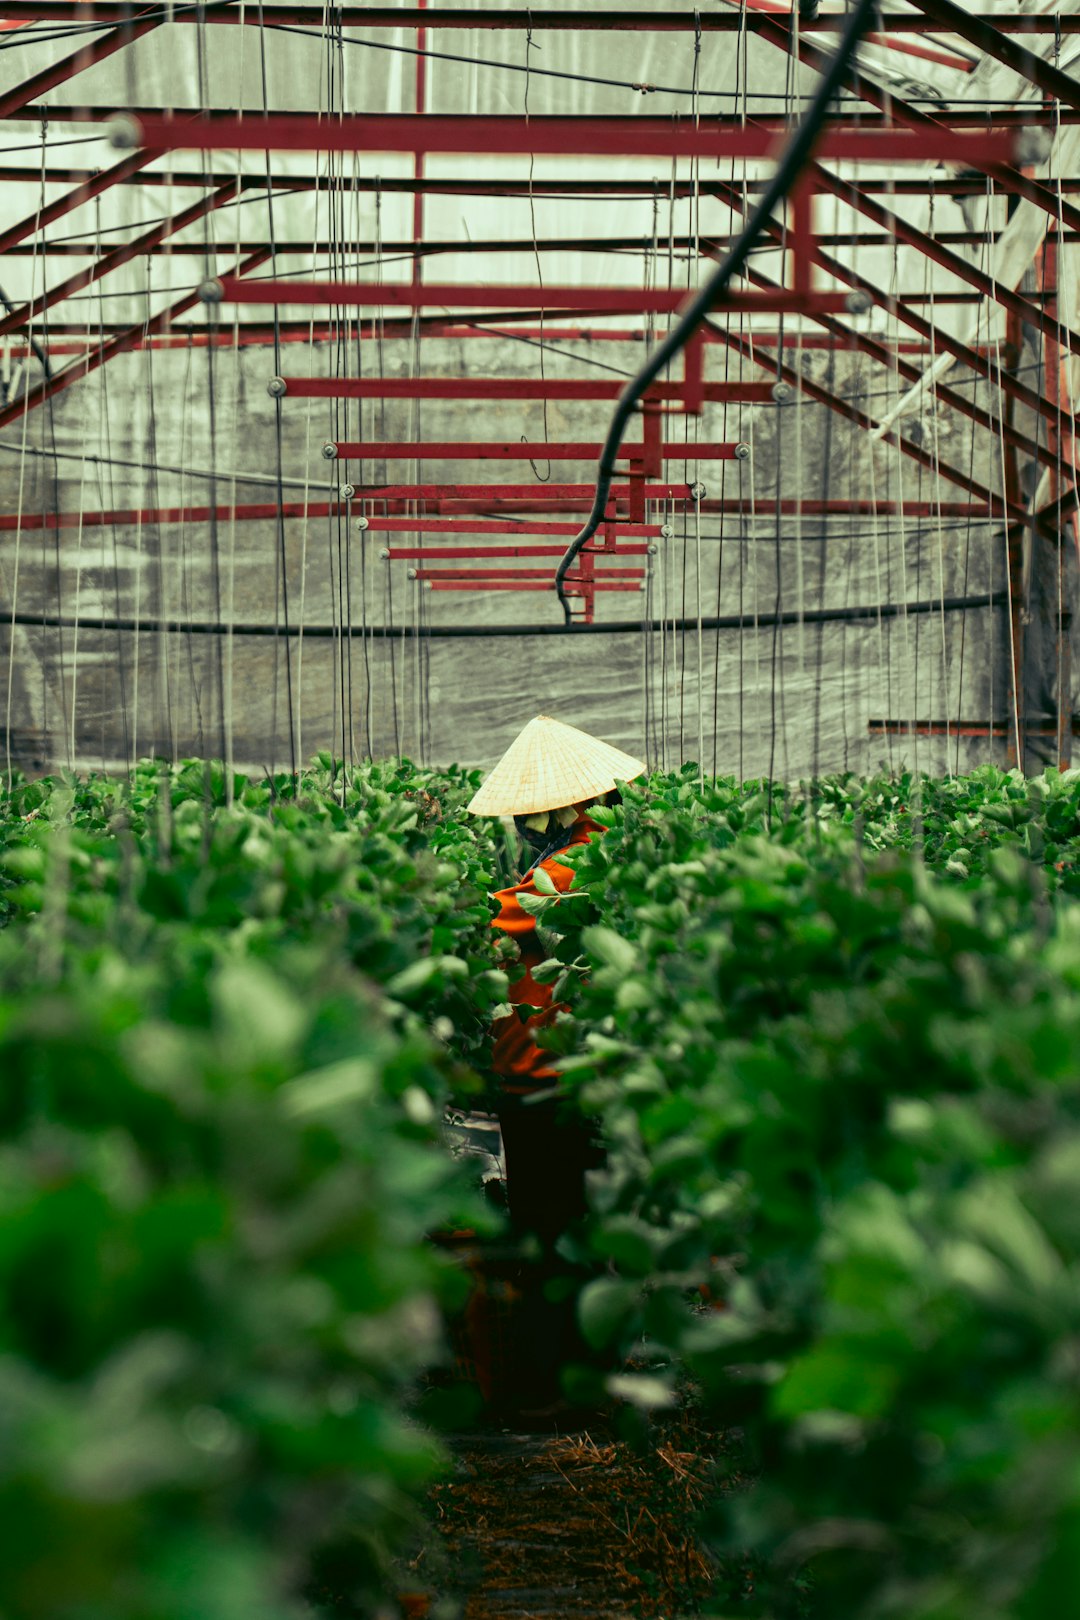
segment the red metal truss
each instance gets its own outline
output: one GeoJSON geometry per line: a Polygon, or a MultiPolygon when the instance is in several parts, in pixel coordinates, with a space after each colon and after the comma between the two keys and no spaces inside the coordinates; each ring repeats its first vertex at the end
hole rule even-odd
{"type": "MultiPolygon", "coordinates": [[[[349,177],[349,190],[390,195],[420,192],[436,195],[529,196],[531,187],[525,178],[420,176],[387,177],[362,174],[349,177]]],[[[641,198],[685,199],[697,195],[698,185],[691,180],[677,178],[663,182],[596,177],[590,179],[536,176],[531,184],[534,198],[595,195],[641,198]]],[[[329,192],[341,186],[336,177],[310,173],[282,175],[249,174],[235,177],[242,191],[265,195],[267,188],[329,192]]],[[[117,182],[155,187],[212,187],[234,177],[221,170],[170,168],[166,170],[145,169],[137,179],[117,182]]],[[[865,177],[859,183],[864,192],[894,197],[940,195],[943,188],[942,176],[931,173],[923,176],[865,177]]],[[[34,165],[33,178],[48,184],[74,184],[93,179],[97,171],[68,167],[34,165]]],[[[59,122],[85,121],[86,107],[50,105],[46,107],[29,107],[8,116],[40,123],[42,113],[59,122]]],[[[982,195],[987,187],[984,177],[957,173],[948,177],[948,195],[982,195]]],[[[1020,113],[1007,109],[994,110],[995,127],[1024,127],[1045,122],[1045,114],[1034,109],[1023,125],[1019,125],[1020,113]]],[[[950,129],[982,127],[986,115],[950,110],[950,129]]],[[[1080,175],[1054,177],[1054,189],[1069,194],[1080,191],[1080,175]]],[[[28,170],[26,166],[2,165],[0,180],[26,181],[28,170]]],[[[752,194],[761,191],[765,181],[748,177],[745,188],[752,194]]],[[[1080,114],[1065,110],[1059,118],[1063,125],[1080,121],[1080,114]]],[[[862,116],[881,120],[881,127],[892,128],[876,111],[862,116]]],[[[156,161],[157,154],[149,153],[146,161],[156,161]]]]}
{"type": "MultiPolygon", "coordinates": [[[[427,29],[555,32],[614,31],[750,34],[762,31],[760,17],[733,4],[729,11],[710,12],[672,6],[637,10],[588,7],[563,8],[504,6],[492,8],[441,5],[430,11],[423,5],[381,6],[356,3],[336,5],[331,9],[335,25],[376,29],[427,29]]],[[[309,27],[321,31],[326,27],[326,9],[321,3],[268,4],[251,9],[236,6],[231,0],[213,0],[203,8],[178,10],[169,22],[187,24],[309,27]]],[[[18,22],[123,23],[133,14],[128,0],[2,0],[0,16],[18,22]]],[[[1065,36],[1080,32],[1080,17],[1068,14],[1056,16],[1017,13],[1011,16],[968,14],[963,16],[1004,33],[1065,36]]],[[[884,15],[875,21],[875,31],[883,36],[931,33],[963,34],[965,30],[936,20],[929,5],[919,8],[929,15],[911,13],[884,15]]],[[[843,27],[847,12],[835,6],[799,21],[800,33],[834,33],[843,27]]],[[[789,16],[787,5],[776,9],[789,16]]]]}
{"type": "MultiPolygon", "coordinates": [[[[1053,470],[1059,469],[1059,457],[1052,448],[1025,435],[1000,416],[977,405],[961,391],[940,380],[934,380],[930,391],[942,402],[1039,463],[1053,470]]],[[[883,340],[861,333],[828,315],[811,317],[821,323],[839,343],[863,353],[909,382],[919,382],[925,375],[920,369],[904,361],[883,340]]],[[[767,286],[769,280],[760,272],[752,268],[749,272],[750,278],[767,286]]]]}
{"type": "MultiPolygon", "coordinates": [[[[0,120],[9,118],[48,92],[89,67],[103,60],[157,27],[166,19],[160,10],[154,10],[150,16],[125,21],[122,26],[90,43],[84,45],[72,55],[38,72],[0,97],[0,120]]],[[[35,114],[47,117],[51,109],[38,107],[35,114]]]]}
{"type": "MultiPolygon", "coordinates": [[[[687,118],[442,115],[425,112],[423,34],[416,66],[416,113],[390,115],[131,111],[115,125],[114,142],[139,148],[107,172],[54,170],[76,189],[0,235],[0,251],[15,251],[29,236],[117,184],[209,186],[200,200],[0,318],[0,338],[25,330],[50,307],[140,255],[164,251],[201,254],[200,243],[164,244],[216,208],[271,187],[334,190],[335,175],[230,176],[205,169],[154,174],[146,165],[177,150],[411,153],[414,174],[386,182],[368,173],[349,189],[413,194],[414,241],[349,242],[349,253],[400,253],[409,261],[401,283],[248,274],[285,256],[340,253],[341,242],[230,243],[245,262],[145,323],[108,332],[80,329],[95,347],[0,412],[0,429],[125,349],[144,347],[399,336],[514,337],[513,323],[540,323],[545,342],[652,337],[650,316],[676,314],[688,293],[674,288],[423,282],[421,261],[431,254],[561,250],[634,252],[653,244],[629,236],[477,242],[423,238],[423,202],[426,194],[688,196],[699,189],[695,181],[522,180],[428,177],[423,170],[428,153],[540,154],[770,161],[789,137],[784,118],[746,120],[736,113],[687,118]],[[168,329],[202,297],[203,302],[348,310],[334,322],[244,322],[239,331],[168,329]],[[577,324],[642,316],[645,332],[577,324]],[[398,318],[358,320],[360,310],[404,309],[398,318]]],[[[888,295],[823,250],[904,240],[970,289],[932,294],[941,305],[989,296],[1054,345],[1080,354],[1080,333],[1061,326],[1057,305],[1001,287],[953,249],[986,239],[966,230],[927,235],[872,199],[871,194],[979,193],[986,183],[952,176],[851,183],[813,162],[768,233],[791,271],[785,286],[751,267],[714,313],[778,314],[780,331],[726,330],[714,320],[687,353],[685,377],[653,385],[645,402],[642,440],[621,446],[622,483],[612,488],[601,539],[580,554],[567,586],[589,622],[598,591],[645,591],[648,567],[620,563],[649,555],[669,529],[647,519],[650,502],[691,503],[688,483],[665,482],[663,464],[744,459],[749,447],[736,442],[671,442],[671,417],[714,403],[773,405],[777,378],[864,428],[877,427],[872,416],[785,363],[790,345],[856,348],[911,382],[922,374],[897,356],[946,350],[1063,431],[1061,400],[1044,400],[995,362],[1000,350],[952,340],[916,311],[924,295],[888,295]],[[837,318],[853,309],[850,293],[817,286],[814,265],[905,321],[919,339],[887,344],[837,318]],[[721,382],[704,377],[704,343],[723,342],[772,380],[721,382]],[[824,190],[865,216],[877,230],[816,233],[812,203],[824,190]],[[825,336],[783,330],[785,315],[810,316],[825,336]]],[[[358,483],[339,500],[237,503],[92,513],[0,514],[0,531],[340,515],[358,521],[369,537],[439,535],[453,544],[379,547],[381,559],[410,564],[409,578],[428,590],[549,591],[558,544],[477,544],[482,536],[571,538],[592,501],[593,485],[358,483]]],[[[1080,121],[1080,86],[999,33],[1001,22],[958,11],[949,0],[915,0],[923,12],[879,19],[879,43],[903,34],[960,34],[1049,89],[1066,108],[923,113],[853,67],[848,85],[878,110],[864,118],[836,117],[815,147],[815,161],[895,163],[913,159],[977,171],[1070,227],[1058,240],[1080,239],[1080,210],[1061,195],[1080,189],[1080,176],[1047,185],[1022,172],[1018,130],[1080,121]]],[[[624,29],[752,32],[819,68],[826,57],[806,36],[834,32],[845,20],[839,10],[797,23],[780,0],[733,1],[730,11],[606,11],[347,6],[332,11],[335,25],[395,28],[624,29]]],[[[100,110],[31,106],[36,97],[164,21],[325,28],[325,13],[313,5],[186,8],[174,18],[145,7],[131,17],[108,0],[0,0],[0,16],[121,24],[112,32],[0,98],[0,117],[103,118],[100,110]]],[[[277,398],[615,401],[623,378],[366,377],[274,378],[277,398]]],[[[1004,519],[1013,530],[1034,520],[1010,484],[1002,495],[895,431],[884,436],[906,456],[968,492],[968,501],[769,501],[769,515],[856,516],[897,512],[928,518],[1004,519]]],[[[425,440],[418,425],[407,440],[332,440],[323,455],[354,461],[596,461],[599,443],[425,440]]],[[[939,380],[934,395],[1044,466],[1060,469],[1062,436],[1046,447],[939,380]]],[[[699,188],[741,209],[762,183],[727,184],[709,175],[699,188]]],[[[695,484],[698,512],[758,517],[747,498],[712,499],[695,484]]],[[[34,250],[66,257],[98,254],[98,244],[74,238],[34,250]]],[[[680,252],[723,250],[731,237],[679,237],[680,252]]],[[[914,54],[944,61],[941,48],[900,44],[914,54]]],[[[59,326],[51,322],[46,346],[59,353],[59,326]]],[[[9,178],[39,178],[31,167],[9,178]]]]}
{"type": "MultiPolygon", "coordinates": [[[[892,430],[882,435],[883,441],[894,445],[907,457],[916,461],[927,470],[966,490],[987,507],[993,516],[1006,517],[1018,525],[1029,526],[1033,520],[1025,508],[1017,502],[996,494],[961,469],[956,468],[892,430]]],[[[869,431],[879,427],[874,418],[851,403],[797,372],[785,363],[777,362],[777,368],[781,377],[853,424],[869,431]]],[[[723,339],[737,352],[746,358],[753,359],[752,344],[737,332],[726,330],[723,339]]]]}
{"type": "MultiPolygon", "coordinates": [[[[912,297],[889,292],[817,247],[814,252],[815,262],[831,276],[879,306],[920,335],[931,349],[947,352],[1001,389],[1012,399],[1048,419],[1054,418],[1054,410],[1040,393],[1028,387],[1005,369],[1008,345],[1001,345],[1002,364],[998,364],[996,345],[971,345],[963,342],[917,313],[912,297]]],[[[745,204],[738,187],[713,181],[709,189],[736,211],[742,211],[745,204]]],[[[781,235],[781,228],[774,223],[767,228],[777,241],[781,235]]],[[[890,352],[897,352],[895,345],[890,345],[890,352]]]]}
{"type": "MultiPolygon", "coordinates": [[[[707,115],[692,123],[645,116],[536,115],[344,114],[331,119],[304,113],[236,114],[207,112],[192,116],[134,115],[116,133],[123,142],[157,153],[186,149],[252,151],[483,153],[576,156],[588,154],[623,158],[652,156],[746,160],[772,159],[786,138],[785,128],[757,121],[746,125],[707,115]]],[[[948,159],[963,166],[1011,163],[1017,138],[1014,129],[989,127],[977,132],[954,130],[929,119],[930,130],[831,124],[822,135],[815,151],[825,160],[890,162],[948,159]]]]}
{"type": "MultiPolygon", "coordinates": [[[[858,185],[835,176],[816,164],[814,168],[815,178],[821,188],[883,227],[890,236],[915,248],[950,274],[966,282],[983,297],[992,299],[1027,323],[1070,348],[1074,352],[1080,352],[1080,337],[1032,302],[1002,284],[968,260],[950,250],[938,237],[918,229],[863,194],[858,185]]],[[[935,298],[940,299],[941,293],[935,292],[935,298]]]]}
{"type": "MultiPolygon", "coordinates": [[[[335,457],[352,460],[458,460],[533,461],[538,460],[596,462],[603,447],[597,442],[561,441],[535,441],[527,443],[517,440],[508,442],[488,441],[330,441],[335,457]]],[[[686,442],[662,443],[657,448],[659,459],[688,461],[744,459],[747,453],[738,442],[686,442]]],[[[622,445],[620,460],[648,459],[651,450],[643,442],[622,445]]]]}
{"type": "MultiPolygon", "coordinates": [[[[1053,218],[1062,220],[1073,228],[1080,228],[1080,211],[1059,197],[1056,187],[1035,180],[1006,161],[996,160],[985,150],[973,158],[970,165],[992,179],[1005,191],[1030,201],[1053,218]]],[[[914,107],[891,88],[886,88],[854,67],[849,67],[844,75],[846,87],[907,130],[920,132],[930,138],[935,130],[942,142],[949,143],[955,134],[948,124],[914,107]]],[[[827,68],[828,56],[802,36],[801,28],[793,32],[786,22],[765,13],[759,15],[761,36],[820,72],[827,68]]],[[[1046,114],[1033,109],[1031,124],[1047,124],[1046,114]]],[[[948,158],[948,145],[939,150],[939,157],[948,158]]]]}
{"type": "Polygon", "coordinates": [[[0,336],[24,328],[46,310],[139,256],[148,244],[160,243],[174,232],[184,229],[231,201],[236,195],[235,183],[231,182],[206,196],[129,243],[105,253],[92,264],[39,295],[31,304],[17,308],[0,318],[0,336]]]}
{"type": "MultiPolygon", "coordinates": [[[[147,338],[165,330],[184,313],[198,304],[198,293],[189,293],[147,321],[137,323],[85,354],[66,368],[50,377],[0,409],[0,430],[59,394],[119,354],[139,347],[147,338]]],[[[252,269],[265,262],[272,256],[268,246],[242,262],[240,270],[252,269]]]]}
{"type": "MultiPolygon", "coordinates": [[[[549,309],[579,311],[596,315],[657,314],[676,312],[687,297],[684,289],[580,286],[476,286],[467,284],[365,283],[280,278],[247,280],[239,274],[219,277],[212,294],[231,304],[340,306],[373,308],[388,307],[520,310],[523,304],[529,317],[549,309]]],[[[725,297],[724,308],[749,313],[805,313],[811,308],[839,311],[846,307],[844,294],[782,289],[777,294],[733,293],[725,297]]]]}
{"type": "MultiPolygon", "coordinates": [[[[1050,96],[1072,108],[1080,108],[1080,83],[1051,63],[1031,52],[1003,33],[1001,20],[996,17],[984,18],[973,15],[950,0],[911,0],[931,21],[949,33],[960,35],[983,52],[1006,65],[1050,96]]],[[[1045,21],[1058,23],[1056,33],[1060,35],[1062,18],[1049,18],[1045,21]]]]}
{"type": "MultiPolygon", "coordinates": [[[[389,378],[326,378],[306,379],[289,377],[274,380],[285,385],[281,392],[291,398],[423,399],[597,401],[617,399],[624,385],[617,381],[574,379],[444,377],[389,378]]],[[[709,381],[700,383],[698,398],[712,402],[767,404],[773,400],[773,384],[709,381]]],[[[685,383],[653,384],[647,397],[663,401],[683,401],[688,390],[685,383]]]]}
{"type": "MultiPolygon", "coordinates": [[[[95,174],[88,172],[73,191],[31,214],[0,233],[0,254],[8,254],[27,238],[38,235],[57,220],[115,186],[131,180],[154,159],[150,153],[135,153],[125,158],[112,168],[95,174]]],[[[0,182],[25,182],[28,177],[40,179],[38,172],[22,169],[13,173],[9,170],[0,170],[0,182]]],[[[58,244],[40,242],[27,245],[27,251],[54,254],[58,244]]]]}

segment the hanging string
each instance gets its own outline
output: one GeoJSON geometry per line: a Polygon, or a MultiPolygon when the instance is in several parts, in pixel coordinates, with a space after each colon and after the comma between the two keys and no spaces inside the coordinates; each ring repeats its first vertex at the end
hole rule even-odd
{"type": "MultiPolygon", "coordinates": [[[[77,715],[78,705],[77,692],[79,669],[79,627],[83,570],[83,519],[86,507],[85,492],[87,464],[84,460],[80,476],[78,502],[78,521],[76,535],[76,565],[74,623],[72,639],[72,658],[69,727],[67,744],[69,769],[75,770],[77,755],[77,715]]],[[[87,443],[90,428],[90,402],[93,389],[89,387],[84,390],[81,436],[82,443],[87,443]]]]}
{"type": "MultiPolygon", "coordinates": [[[[944,539],[942,528],[942,513],[939,444],[939,415],[932,393],[929,402],[932,437],[932,454],[935,468],[933,504],[936,520],[935,527],[938,567],[941,632],[941,683],[942,699],[941,708],[945,725],[944,770],[948,775],[951,746],[950,722],[948,625],[945,604],[946,591],[945,574],[944,539]]],[[[929,293],[930,331],[930,369],[932,374],[937,357],[936,341],[937,329],[934,279],[931,275],[929,293]]],[[[933,239],[935,235],[934,216],[935,193],[933,179],[930,183],[929,213],[927,232],[933,239]]]]}
{"type": "MultiPolygon", "coordinates": [[[[165,628],[168,618],[169,596],[162,522],[155,522],[153,539],[157,562],[157,619],[162,628],[158,631],[155,652],[155,679],[153,743],[156,753],[161,750],[160,725],[164,715],[168,754],[175,758],[172,676],[170,661],[170,639],[165,628]]],[[[146,414],[149,461],[149,471],[147,495],[151,510],[161,511],[161,496],[157,467],[155,373],[155,350],[151,344],[145,349],[146,414]]],[[[152,285],[151,261],[147,260],[147,269],[145,325],[149,326],[152,285]]],[[[165,261],[171,268],[171,259],[165,261]]]]}
{"type": "MultiPolygon", "coordinates": [[[[10,794],[14,789],[12,733],[13,693],[21,551],[21,543],[27,464],[26,449],[31,412],[24,411],[21,424],[21,453],[19,461],[16,512],[15,551],[13,563],[5,712],[5,742],[7,789],[10,794]]],[[[30,278],[30,303],[36,298],[40,240],[39,222],[45,203],[45,124],[43,120],[42,137],[41,177],[32,243],[30,278]]]]}
{"type": "MultiPolygon", "coordinates": [[[[1065,650],[1071,629],[1071,615],[1065,608],[1065,582],[1066,552],[1064,534],[1059,530],[1056,538],[1057,554],[1057,608],[1056,619],[1058,739],[1058,764],[1063,763],[1063,757],[1072,760],[1072,690],[1066,690],[1067,660],[1065,650]],[[1062,734],[1061,721],[1063,715],[1068,734],[1062,734]]],[[[1050,226],[1050,234],[1055,240],[1055,287],[1059,328],[1070,329],[1074,312],[1072,295],[1074,283],[1070,275],[1061,276],[1064,243],[1061,217],[1063,190],[1060,163],[1061,103],[1055,99],[1052,103],[1054,130],[1051,159],[1055,169],[1051,182],[1058,198],[1058,218],[1050,226]]],[[[1064,473],[1064,435],[1060,425],[1063,404],[1068,423],[1069,481],[1075,492],[1077,481],[1077,442],[1074,389],[1077,367],[1072,358],[1064,366],[1058,353],[1059,381],[1056,393],[1059,405],[1058,460],[1056,498],[1061,496],[1064,473]]],[[[1069,519],[1077,554],[1080,559],[1080,526],[1075,510],[1069,519]]],[[[1061,31],[1059,17],[1055,29],[1054,63],[1060,67],[1061,31]]]]}
{"type": "MultiPolygon", "coordinates": [[[[701,532],[701,496],[694,500],[695,548],[697,749],[699,784],[703,790],[705,775],[704,750],[704,654],[702,589],[703,583],[701,532]]],[[[688,265],[688,280],[694,274],[700,274],[700,209],[701,205],[700,160],[696,155],[692,160],[692,192],[691,259],[688,265]]],[[[699,76],[702,39],[700,17],[695,9],[694,16],[695,35],[691,102],[695,130],[700,128],[699,76]]],[[[700,413],[684,416],[684,434],[688,433],[692,419],[694,448],[693,469],[693,483],[699,485],[700,460],[697,451],[700,440],[700,413]]]]}
{"type": "MultiPolygon", "coordinates": [[[[295,785],[297,774],[297,761],[295,719],[292,683],[292,665],[288,583],[288,563],[284,512],[283,469],[283,411],[281,397],[274,399],[275,435],[275,462],[278,514],[275,576],[273,701],[271,774],[275,773],[277,749],[279,661],[284,660],[289,743],[290,776],[295,785]]],[[[263,0],[257,0],[263,118],[270,117],[263,0]]],[[[276,266],[277,252],[274,214],[274,189],[270,163],[270,152],[266,151],[266,179],[268,236],[271,264],[276,266]]],[[[275,377],[282,374],[280,315],[280,305],[273,304],[273,359],[275,377]]]]}
{"type": "MultiPolygon", "coordinates": [[[[537,236],[534,187],[535,152],[529,151],[528,194],[531,235],[539,289],[543,291],[544,281],[537,236]]],[[[529,126],[530,52],[535,48],[530,17],[527,26],[525,48],[525,67],[523,105],[525,124],[529,126]]],[[[546,379],[543,341],[544,333],[545,312],[542,298],[538,312],[540,349],[539,353],[540,375],[542,385],[546,379]]],[[[551,482],[552,468],[550,459],[546,462],[547,472],[541,476],[537,463],[530,458],[529,463],[534,476],[541,483],[551,482]]],[[[548,401],[545,394],[542,403],[544,442],[550,443],[548,401]]],[[[528,443],[527,434],[521,433],[521,443],[528,443]]]]}
{"type": "MultiPolygon", "coordinates": [[[[107,460],[97,462],[99,498],[103,509],[115,509],[118,504],[114,472],[111,462],[112,442],[112,423],[107,368],[103,365],[99,369],[102,404],[102,419],[107,460]],[[106,468],[109,489],[106,495],[106,468]]],[[[126,665],[123,633],[119,629],[116,633],[116,662],[122,741],[122,767],[129,785],[131,779],[130,740],[126,665]]],[[[112,574],[114,609],[117,619],[121,618],[121,595],[118,526],[114,519],[110,525],[112,545],[112,574]]],[[[105,343],[103,305],[99,299],[99,354],[105,343]]],[[[102,730],[102,770],[107,771],[111,763],[107,758],[105,726],[102,730]]],[[[95,202],[95,215],[100,242],[100,197],[95,202]]],[[[102,284],[100,278],[97,283],[99,290],[102,284]]]]}

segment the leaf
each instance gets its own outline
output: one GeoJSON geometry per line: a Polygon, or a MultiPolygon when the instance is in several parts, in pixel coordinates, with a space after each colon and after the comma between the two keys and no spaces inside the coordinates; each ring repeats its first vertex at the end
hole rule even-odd
{"type": "Polygon", "coordinates": [[[541,863],[533,870],[532,881],[539,893],[546,895],[556,895],[560,892],[549,874],[541,863]]]}
{"type": "Polygon", "coordinates": [[[623,1334],[635,1311],[640,1299],[640,1290],[636,1283],[607,1278],[598,1278],[586,1285],[578,1301],[578,1316],[585,1339],[593,1349],[601,1349],[614,1342],[623,1334]]]}
{"type": "Polygon", "coordinates": [[[593,957],[623,973],[629,973],[637,964],[637,951],[635,945],[608,927],[601,925],[594,925],[584,928],[582,937],[587,950],[593,957]]]}
{"type": "Polygon", "coordinates": [[[557,897],[551,897],[522,893],[517,896],[518,902],[523,910],[530,915],[537,917],[544,915],[557,901],[557,897]]]}
{"type": "Polygon", "coordinates": [[[286,1083],[280,1093],[284,1111],[291,1116],[300,1117],[369,1099],[374,1093],[378,1079],[378,1071],[371,1060],[350,1058],[321,1070],[302,1075],[286,1083]]]}
{"type": "Polygon", "coordinates": [[[554,983],[564,971],[564,964],[556,958],[549,958],[530,970],[531,976],[534,982],[541,985],[546,985],[554,983]]]}
{"type": "Polygon", "coordinates": [[[609,1393],[645,1411],[670,1409],[677,1404],[677,1397],[670,1384],[660,1377],[641,1374],[623,1374],[610,1375],[604,1383],[609,1393]]]}

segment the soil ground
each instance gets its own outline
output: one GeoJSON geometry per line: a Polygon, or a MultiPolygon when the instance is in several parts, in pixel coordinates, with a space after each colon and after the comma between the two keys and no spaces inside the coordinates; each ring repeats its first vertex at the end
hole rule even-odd
{"type": "MultiPolygon", "coordinates": [[[[432,1534],[410,1567],[417,1597],[405,1602],[404,1613],[475,1620],[690,1620],[715,1588],[716,1571],[697,1537],[695,1523],[714,1463],[700,1432],[679,1417],[641,1444],[617,1438],[602,1424],[569,1433],[477,1432],[453,1440],[455,1475],[432,1492],[432,1534]]],[[[730,1571],[725,1571],[724,1590],[731,1592],[730,1571]]]]}

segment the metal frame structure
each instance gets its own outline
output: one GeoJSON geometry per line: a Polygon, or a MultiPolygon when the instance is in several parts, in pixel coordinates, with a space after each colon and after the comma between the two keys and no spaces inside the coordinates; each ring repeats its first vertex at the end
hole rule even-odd
{"type": "MultiPolygon", "coordinates": [[[[844,14],[825,10],[794,25],[788,7],[762,0],[726,11],[503,8],[286,4],[239,8],[225,0],[173,12],[114,0],[0,0],[0,20],[101,28],[72,53],[0,96],[0,120],[43,120],[46,95],[164,24],[321,30],[325,27],[416,30],[415,111],[390,115],[163,113],[155,109],[48,106],[52,119],[105,121],[122,156],[104,171],[42,164],[41,183],[71,188],[0,232],[0,254],[89,260],[0,317],[0,339],[9,357],[72,358],[0,405],[3,430],[123,352],[244,342],[280,349],[334,331],[328,311],[345,311],[357,338],[425,333],[467,340],[477,362],[467,378],[266,378],[279,411],[293,399],[608,402],[622,387],[609,379],[484,376],[484,342],[541,328],[549,342],[623,341],[678,313],[684,294],[671,288],[425,280],[425,258],[562,248],[584,253],[634,251],[635,239],[610,235],[466,242],[424,236],[424,199],[447,194],[546,196],[555,182],[426,173],[433,154],[546,154],[596,159],[596,173],[557,181],[560,194],[646,196],[650,188],[603,172],[609,157],[767,162],[785,136],[783,119],[699,112],[694,118],[438,115],[425,108],[425,43],[435,30],[628,31],[756,36],[790,59],[819,69],[844,14]],[[412,195],[414,241],[357,242],[357,249],[404,254],[407,280],[345,280],[335,271],[333,242],[237,236],[236,263],[140,324],[82,327],[50,316],[68,298],[144,255],[203,256],[203,245],[173,240],[220,208],[279,189],[333,190],[332,176],[272,172],[279,152],[400,153],[412,160],[412,176],[349,181],[357,188],[412,195]],[[120,246],[103,250],[83,235],[56,242],[43,234],[77,209],[126,184],[195,188],[197,200],[120,246]],[[330,261],[325,275],[283,276],[277,265],[288,254],[330,261]],[[230,173],[223,154],[266,152],[267,176],[230,173]],[[234,336],[220,327],[223,308],[245,311],[234,336]],[[153,165],[178,151],[190,155],[163,174],[153,165]]],[[[711,403],[782,412],[798,392],[893,446],[901,457],[964,492],[966,500],[861,501],[835,495],[776,502],[777,517],[836,517],[864,513],[1001,522],[1007,548],[1009,592],[983,604],[1011,610],[1010,722],[942,723],[947,734],[1006,735],[1011,758],[1022,765],[1029,722],[1024,690],[1024,546],[1049,533],[1058,540],[1077,523],[1076,450],[1067,421],[1063,364],[1080,346],[1058,299],[1057,254],[1080,239],[1080,174],[1045,183],[1033,174],[1031,135],[1080,122],[1080,83],[1019,41],[1074,38],[1080,16],[982,16],[943,0],[916,0],[918,12],[880,18],[873,37],[880,46],[962,71],[981,52],[1018,73],[1043,95],[1030,109],[922,109],[857,66],[846,82],[861,111],[845,107],[829,127],[770,234],[780,276],[753,267],[687,350],[684,375],[651,388],[598,535],[569,581],[581,624],[595,627],[598,595],[643,590],[672,505],[695,515],[744,512],[743,499],[710,497],[696,470],[748,455],[746,440],[690,442],[679,431],[711,403]],[[996,416],[953,384],[934,379],[929,394],[996,441],[1004,470],[1001,489],[865,409],[793,363],[798,348],[860,354],[883,373],[916,384],[928,359],[943,352],[1001,393],[1006,408],[996,416]],[[900,216],[895,202],[906,195],[980,195],[988,189],[1035,206],[1052,224],[1034,289],[1005,287],[962,251],[986,240],[975,231],[923,231],[900,216]],[[858,270],[857,252],[887,242],[901,242],[958,284],[930,293],[879,287],[858,270]],[[1004,345],[964,341],[935,323],[933,306],[991,300],[1009,320],[1004,345]],[[949,166],[942,180],[902,172],[891,180],[836,172],[836,165],[930,161],[949,166]],[[1024,331],[1039,335],[1045,385],[1036,389],[1015,372],[1024,331]],[[819,227],[817,198],[831,197],[862,218],[863,229],[830,232],[819,227]],[[1049,498],[1038,511],[1020,488],[1019,456],[1050,474],[1049,498]],[[720,348],[744,363],[738,382],[710,377],[706,357],[720,348]],[[906,340],[888,340],[858,322],[872,308],[907,328],[906,340]],[[692,460],[694,478],[673,475],[692,460]]],[[[557,545],[589,503],[590,485],[554,482],[541,486],[476,479],[487,461],[590,463],[599,446],[579,437],[530,442],[360,435],[327,438],[321,451],[341,480],[337,499],[145,507],[126,512],[0,514],[0,532],[137,522],[208,523],[320,515],[355,520],[363,537],[415,536],[380,547],[381,561],[406,564],[416,585],[446,591],[540,592],[549,589],[557,545]],[[413,481],[376,475],[380,462],[416,462],[413,481]],[[482,544],[494,535],[531,543],[482,544]],[[425,534],[455,542],[425,548],[425,534]]],[[[736,185],[708,171],[691,183],[674,174],[664,196],[706,195],[730,209],[734,237],[761,181],[736,185]]],[[[1057,752],[1062,765],[1072,757],[1065,576],[1059,586],[1057,752]]],[[[679,235],[680,253],[720,253],[725,237],[679,235]]],[[[936,728],[919,719],[871,721],[876,730],[936,728]]],[[[29,171],[0,166],[0,186],[29,171]]]]}

